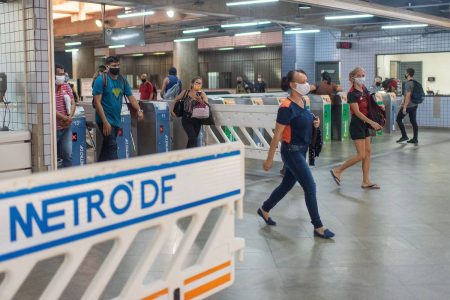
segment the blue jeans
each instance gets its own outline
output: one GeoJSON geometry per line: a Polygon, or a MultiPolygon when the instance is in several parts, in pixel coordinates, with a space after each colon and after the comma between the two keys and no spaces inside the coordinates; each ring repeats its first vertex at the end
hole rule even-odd
{"type": "Polygon", "coordinates": [[[314,228],[319,228],[323,226],[319,215],[316,194],[316,186],[311,172],[306,160],[306,156],[308,145],[290,145],[282,142],[281,151],[281,156],[286,168],[286,172],[281,183],[272,193],[268,199],[263,204],[262,209],[268,213],[293,187],[297,181],[298,181],[304,191],[306,205],[314,228]]]}
{"type": "Polygon", "coordinates": [[[99,162],[106,161],[116,160],[118,159],[117,142],[117,136],[119,128],[117,127],[112,126],[112,128],[111,132],[109,136],[104,136],[103,133],[103,126],[100,122],[98,125],[100,132],[103,136],[103,139],[101,151],[98,160],[99,162]]]}
{"type": "Polygon", "coordinates": [[[60,167],[64,168],[73,166],[72,165],[72,131],[70,127],[69,128],[57,130],[57,152],[58,162],[62,162],[61,163],[60,167]]]}

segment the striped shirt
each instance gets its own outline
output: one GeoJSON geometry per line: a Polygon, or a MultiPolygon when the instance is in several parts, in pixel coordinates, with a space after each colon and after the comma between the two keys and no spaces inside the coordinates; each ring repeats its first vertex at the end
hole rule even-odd
{"type": "MultiPolygon", "coordinates": [[[[73,96],[72,90],[68,83],[63,83],[62,85],[58,86],[56,86],[56,111],[64,115],[67,115],[71,112],[67,112],[67,111],[64,99],[64,95],[69,95],[72,100],[73,96]]],[[[68,127],[63,125],[62,120],[57,119],[57,129],[59,130],[68,127]]]]}

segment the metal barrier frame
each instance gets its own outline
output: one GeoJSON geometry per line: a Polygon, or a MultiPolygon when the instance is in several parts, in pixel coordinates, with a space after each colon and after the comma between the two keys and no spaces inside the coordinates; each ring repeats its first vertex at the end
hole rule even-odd
{"type": "Polygon", "coordinates": [[[142,250],[144,254],[129,278],[117,299],[203,299],[231,285],[234,280],[234,256],[236,252],[242,260],[245,241],[234,236],[235,216],[243,218],[243,198],[245,186],[244,170],[245,166],[243,146],[239,142],[189,150],[172,152],[69,169],[0,182],[0,224],[5,230],[0,236],[0,273],[6,274],[0,285],[0,299],[12,299],[38,262],[64,254],[64,260],[39,299],[59,299],[92,246],[113,239],[114,245],[81,298],[89,300],[99,298],[140,230],[157,227],[158,233],[152,243],[142,250]],[[145,285],[143,281],[178,220],[187,216],[192,216],[192,220],[169,266],[160,280],[145,285]],[[195,264],[183,269],[183,264],[210,211],[219,206],[222,210],[208,240],[195,264]],[[204,180],[208,183],[194,188],[204,180]],[[154,195],[149,197],[149,191],[154,191],[154,195]]]}

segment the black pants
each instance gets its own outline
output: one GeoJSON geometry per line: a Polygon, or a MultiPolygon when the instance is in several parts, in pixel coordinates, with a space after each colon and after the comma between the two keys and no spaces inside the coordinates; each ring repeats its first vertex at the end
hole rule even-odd
{"type": "Polygon", "coordinates": [[[193,148],[198,146],[198,138],[200,131],[202,124],[201,126],[201,121],[198,119],[186,117],[182,117],[182,125],[188,137],[188,141],[186,149],[187,148],[193,148]]]}
{"type": "Polygon", "coordinates": [[[402,135],[402,137],[407,137],[407,135],[405,127],[403,123],[403,119],[406,115],[407,114],[409,114],[409,116],[410,122],[413,128],[413,139],[417,140],[418,138],[418,127],[416,118],[418,106],[413,107],[409,107],[406,109],[406,114],[404,114],[403,115],[403,110],[401,106],[400,109],[398,113],[396,121],[398,125],[402,135]]]}
{"type": "Polygon", "coordinates": [[[118,130],[119,128],[112,126],[112,128],[111,132],[109,136],[104,136],[103,131],[103,124],[98,124],[99,130],[103,137],[102,146],[98,160],[99,162],[106,161],[117,160],[118,158],[117,145],[117,138],[118,130]]]}

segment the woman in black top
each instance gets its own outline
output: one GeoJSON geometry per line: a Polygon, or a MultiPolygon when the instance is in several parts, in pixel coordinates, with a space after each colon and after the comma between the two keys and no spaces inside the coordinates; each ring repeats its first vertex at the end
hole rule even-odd
{"type": "MultiPolygon", "coordinates": [[[[363,177],[361,187],[364,189],[380,189],[379,185],[371,182],[369,178],[369,174],[371,159],[371,137],[369,132],[369,128],[376,130],[382,129],[381,125],[380,125],[369,118],[369,104],[371,95],[365,86],[365,70],[359,67],[353,70],[349,75],[349,79],[352,84],[347,96],[351,111],[350,135],[355,144],[357,154],[345,162],[341,166],[330,171],[333,178],[337,185],[340,185],[342,173],[348,168],[361,161],[362,165],[363,177]]],[[[381,109],[385,109],[383,105],[381,109]]]]}
{"type": "Polygon", "coordinates": [[[186,148],[192,148],[198,146],[198,138],[201,128],[202,124],[200,119],[192,118],[192,111],[194,106],[199,103],[208,103],[208,99],[206,95],[202,89],[202,77],[194,77],[191,81],[190,89],[185,90],[181,93],[175,98],[175,102],[183,99],[185,102],[184,106],[184,110],[182,118],[182,125],[188,137],[188,142],[186,148]]]}

